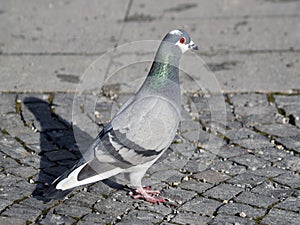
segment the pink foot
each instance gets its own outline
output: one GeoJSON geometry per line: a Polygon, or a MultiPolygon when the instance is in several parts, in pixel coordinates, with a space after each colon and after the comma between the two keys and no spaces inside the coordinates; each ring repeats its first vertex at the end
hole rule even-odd
{"type": "Polygon", "coordinates": [[[130,192],[129,195],[133,197],[135,199],[142,199],[150,203],[154,204],[166,202],[166,200],[161,198],[158,198],[156,195],[160,194],[160,191],[155,190],[151,190],[149,187],[141,188],[143,187],[138,187],[134,192],[130,192]]]}

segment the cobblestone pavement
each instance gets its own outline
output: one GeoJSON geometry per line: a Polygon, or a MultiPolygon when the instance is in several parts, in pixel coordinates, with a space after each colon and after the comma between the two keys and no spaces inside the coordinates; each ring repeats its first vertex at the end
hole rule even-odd
{"type": "MultiPolygon", "coordinates": [[[[215,97],[186,93],[183,98],[183,120],[180,127],[180,132],[167,152],[147,173],[143,183],[162,190],[162,196],[168,199],[168,203],[157,205],[131,199],[124,188],[111,188],[108,183],[101,182],[76,189],[66,200],[43,203],[37,195],[31,196],[46,182],[50,182],[60,173],[70,167],[79,156],[76,148],[69,119],[65,118],[72,104],[72,95],[64,94],[26,94],[22,95],[8,94],[1,94],[1,136],[0,141],[1,151],[1,222],[9,219],[11,223],[68,224],[114,223],[119,224],[208,224],[228,223],[251,224],[297,224],[299,220],[300,194],[300,140],[299,117],[300,95],[266,94],[253,93],[241,94],[226,94],[227,124],[212,124],[208,103],[208,99],[215,97]],[[221,149],[207,148],[209,135],[213,135],[223,143],[221,149]],[[223,133],[210,132],[212,126],[227,126],[223,133]],[[196,118],[189,102],[196,103],[200,116],[196,118]]],[[[106,121],[110,116],[110,106],[119,100],[118,95],[111,101],[111,97],[103,98],[97,103],[98,121],[106,121]]],[[[83,113],[84,120],[92,122],[87,115],[83,113]]]]}
{"type": "MultiPolygon", "coordinates": [[[[270,0],[240,1],[162,1],[157,4],[151,4],[147,1],[91,1],[87,4],[80,1],[68,1],[52,2],[28,0],[24,5],[22,0],[10,1],[0,1],[0,130],[0,224],[123,224],[237,224],[299,224],[300,210],[300,85],[299,30],[300,6],[299,1],[270,0]],[[142,184],[161,190],[161,196],[167,199],[167,203],[155,205],[131,198],[128,194],[128,188],[109,180],[76,188],[66,199],[47,201],[40,196],[44,186],[73,165],[80,156],[78,145],[91,142],[103,124],[111,118],[111,113],[133,94],[134,88],[126,88],[127,82],[136,79],[136,74],[145,74],[150,64],[136,65],[120,71],[119,76],[102,89],[101,93],[92,89],[83,94],[83,101],[72,109],[75,90],[81,75],[92,62],[106,51],[116,46],[133,41],[161,38],[164,33],[176,27],[186,28],[200,48],[199,55],[213,72],[220,85],[221,95],[192,89],[192,81],[181,76],[184,89],[182,96],[182,120],[175,140],[159,161],[149,169],[142,184]],[[80,124],[71,125],[74,109],[82,119],[80,124]],[[97,97],[96,112],[89,110],[94,102],[97,97]],[[224,110],[219,104],[222,98],[224,110]]],[[[127,62],[155,53],[150,50],[144,54],[129,52],[114,56],[101,68],[103,73],[125,66],[127,62]]],[[[199,83],[206,81],[201,77],[199,83]]]]}

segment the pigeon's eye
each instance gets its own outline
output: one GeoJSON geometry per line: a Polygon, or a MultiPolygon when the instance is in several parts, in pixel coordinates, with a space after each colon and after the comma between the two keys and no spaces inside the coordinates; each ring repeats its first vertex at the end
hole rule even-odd
{"type": "Polygon", "coordinates": [[[183,37],[182,38],[181,37],[179,41],[181,44],[185,43],[185,38],[183,37]]]}

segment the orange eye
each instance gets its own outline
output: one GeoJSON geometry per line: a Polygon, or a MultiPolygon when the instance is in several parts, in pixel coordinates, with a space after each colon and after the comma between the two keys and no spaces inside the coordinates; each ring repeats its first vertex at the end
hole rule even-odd
{"type": "Polygon", "coordinates": [[[185,43],[185,38],[183,37],[182,38],[181,37],[179,41],[181,44],[185,43]]]}

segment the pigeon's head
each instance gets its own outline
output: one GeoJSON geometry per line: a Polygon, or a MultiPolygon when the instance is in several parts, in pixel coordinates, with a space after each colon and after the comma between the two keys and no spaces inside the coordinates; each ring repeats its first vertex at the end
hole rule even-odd
{"type": "Polygon", "coordinates": [[[183,53],[189,49],[193,49],[197,51],[198,47],[191,39],[188,33],[183,30],[179,29],[178,29],[170,31],[164,38],[163,41],[165,41],[173,44],[177,46],[178,46],[182,53],[183,53]]]}

